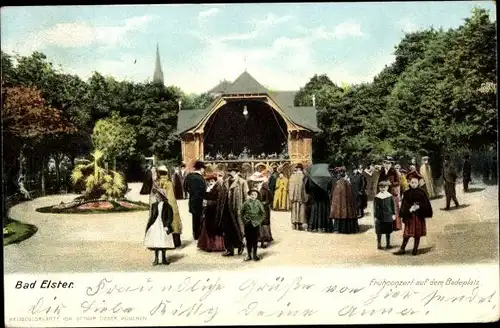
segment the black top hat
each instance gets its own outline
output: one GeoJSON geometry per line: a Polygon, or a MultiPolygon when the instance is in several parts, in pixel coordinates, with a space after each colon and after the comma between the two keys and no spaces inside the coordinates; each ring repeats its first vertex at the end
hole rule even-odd
{"type": "Polygon", "coordinates": [[[194,169],[197,170],[199,170],[203,168],[204,169],[206,168],[204,163],[201,161],[196,161],[194,165],[194,169]]]}

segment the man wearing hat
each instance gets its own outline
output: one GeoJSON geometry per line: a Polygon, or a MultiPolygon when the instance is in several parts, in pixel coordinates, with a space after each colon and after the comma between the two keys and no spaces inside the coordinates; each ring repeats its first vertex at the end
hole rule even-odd
{"type": "Polygon", "coordinates": [[[277,166],[275,165],[273,165],[271,174],[269,178],[269,189],[271,193],[272,197],[271,207],[274,202],[274,197],[276,186],[276,182],[279,176],[279,172],[277,170],[277,166]]]}
{"type": "Polygon", "coordinates": [[[289,199],[291,207],[291,218],[292,228],[295,230],[302,230],[307,227],[307,222],[306,209],[308,197],[305,191],[305,182],[303,170],[303,165],[299,163],[295,168],[295,172],[291,176],[289,182],[289,199]]]}
{"type": "Polygon", "coordinates": [[[227,201],[227,210],[228,214],[224,218],[224,241],[226,252],[221,255],[226,256],[234,256],[234,248],[238,248],[238,255],[242,255],[244,243],[243,241],[244,235],[244,224],[241,215],[241,211],[243,204],[247,197],[248,189],[248,185],[246,181],[239,176],[239,168],[234,165],[228,168],[229,173],[229,177],[226,182],[226,186],[228,190],[227,201]]]}
{"type": "Polygon", "coordinates": [[[422,156],[422,164],[419,171],[420,175],[423,177],[424,185],[421,187],[426,191],[428,198],[432,199],[436,197],[436,193],[434,188],[434,184],[431,167],[429,163],[429,158],[428,156],[424,156],[423,158],[422,156]]]}
{"type": "Polygon", "coordinates": [[[456,182],[458,174],[455,169],[450,162],[450,156],[446,155],[444,158],[443,169],[444,187],[446,199],[446,210],[450,209],[451,199],[457,208],[459,205],[456,195],[456,182]]]}
{"type": "Polygon", "coordinates": [[[390,183],[389,192],[393,195],[395,204],[395,213],[394,230],[397,231],[401,230],[402,226],[401,220],[399,216],[399,192],[400,180],[399,175],[393,166],[395,163],[394,159],[391,157],[389,155],[383,163],[383,168],[380,173],[379,179],[379,183],[383,181],[389,181],[390,183]]]}
{"type": "Polygon", "coordinates": [[[194,172],[189,173],[186,177],[185,184],[186,190],[189,194],[189,211],[192,215],[192,222],[193,236],[194,240],[198,240],[201,230],[201,220],[203,212],[203,202],[205,194],[207,188],[206,183],[203,177],[205,170],[205,164],[201,161],[196,161],[194,165],[194,172]]]}

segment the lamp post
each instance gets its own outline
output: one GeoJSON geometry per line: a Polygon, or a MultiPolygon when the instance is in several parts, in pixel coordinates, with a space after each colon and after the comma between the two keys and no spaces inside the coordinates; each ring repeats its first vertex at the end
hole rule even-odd
{"type": "Polygon", "coordinates": [[[182,101],[180,98],[178,101],[179,110],[181,110],[182,102],[182,101]]]}
{"type": "Polygon", "coordinates": [[[312,96],[312,101],[314,109],[316,106],[316,98],[314,94],[312,96]]]}

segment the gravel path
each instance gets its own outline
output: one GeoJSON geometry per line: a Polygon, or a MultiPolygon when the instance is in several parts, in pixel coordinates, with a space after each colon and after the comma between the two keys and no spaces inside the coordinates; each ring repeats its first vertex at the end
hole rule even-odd
{"type": "MultiPolygon", "coordinates": [[[[169,266],[152,267],[153,254],[141,246],[148,212],[85,215],[79,214],[44,214],[36,212],[36,208],[69,201],[76,195],[47,196],[20,204],[11,209],[11,218],[35,225],[40,229],[33,237],[20,243],[4,247],[4,273],[120,271],[124,272],[145,271],[169,271],[230,270],[263,266],[331,266],[351,267],[371,265],[424,265],[470,263],[498,263],[498,186],[470,186],[485,190],[464,194],[458,184],[457,193],[459,201],[467,207],[447,212],[439,210],[444,207],[444,198],[432,201],[434,217],[428,220],[428,236],[421,240],[422,255],[393,256],[390,251],[377,251],[371,213],[359,220],[363,232],[355,235],[319,234],[291,230],[289,212],[272,212],[272,232],[276,241],[268,248],[260,251],[264,259],[260,262],[243,262],[243,255],[225,259],[218,253],[207,253],[199,251],[191,236],[191,219],[185,199],[178,202],[184,227],[182,238],[183,248],[166,252],[173,263],[169,266]]],[[[140,184],[130,184],[129,199],[147,201],[147,196],[139,195],[140,184]]],[[[402,232],[392,234],[393,245],[399,246],[402,238],[402,232]]],[[[369,203],[368,212],[372,211],[369,203]]],[[[413,246],[410,240],[409,249],[413,246]]]]}

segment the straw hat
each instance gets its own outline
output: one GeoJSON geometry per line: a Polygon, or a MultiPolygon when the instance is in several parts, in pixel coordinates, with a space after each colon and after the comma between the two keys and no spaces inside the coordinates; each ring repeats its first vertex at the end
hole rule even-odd
{"type": "Polygon", "coordinates": [[[160,165],[156,170],[158,171],[156,172],[164,172],[168,173],[169,172],[168,168],[164,165],[160,165]]]}

